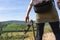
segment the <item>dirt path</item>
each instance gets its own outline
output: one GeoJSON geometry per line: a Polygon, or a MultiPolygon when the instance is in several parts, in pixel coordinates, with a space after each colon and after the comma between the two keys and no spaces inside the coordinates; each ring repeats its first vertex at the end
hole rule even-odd
{"type": "Polygon", "coordinates": [[[43,39],[41,40],[55,40],[55,37],[53,33],[47,33],[43,35],[43,39]]]}
{"type": "MultiPolygon", "coordinates": [[[[43,39],[41,40],[55,40],[55,37],[53,33],[51,32],[47,33],[46,32],[43,36],[43,39]]],[[[28,34],[30,35],[30,37],[24,40],[34,40],[32,33],[28,34]]]]}

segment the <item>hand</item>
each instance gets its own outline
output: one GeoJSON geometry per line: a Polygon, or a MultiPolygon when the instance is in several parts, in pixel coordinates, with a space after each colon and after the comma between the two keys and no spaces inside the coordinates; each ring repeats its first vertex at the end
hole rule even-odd
{"type": "Polygon", "coordinates": [[[26,16],[25,21],[28,22],[29,20],[29,16],[26,16]]]}
{"type": "Polygon", "coordinates": [[[24,34],[28,33],[27,32],[27,30],[24,30],[24,34]]]}

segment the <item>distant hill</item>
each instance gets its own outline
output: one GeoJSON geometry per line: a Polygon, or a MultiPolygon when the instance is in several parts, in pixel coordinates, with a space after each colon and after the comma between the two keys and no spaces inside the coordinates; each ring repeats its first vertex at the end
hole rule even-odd
{"type": "Polygon", "coordinates": [[[26,22],[24,21],[12,20],[10,21],[4,21],[1,23],[6,24],[26,24],[26,22]]]}
{"type": "MultiPolygon", "coordinates": [[[[6,24],[26,24],[25,21],[20,21],[16,20],[13,20],[9,21],[4,21],[1,23],[6,24]]],[[[47,22],[46,25],[48,25],[47,22]]],[[[59,21],[60,21],[60,20],[59,19],[59,21]]],[[[59,22],[59,24],[60,24],[60,23],[59,22]]]]}
{"type": "Polygon", "coordinates": [[[6,24],[25,24],[25,22],[23,21],[12,20],[10,21],[4,21],[1,23],[6,24]]]}

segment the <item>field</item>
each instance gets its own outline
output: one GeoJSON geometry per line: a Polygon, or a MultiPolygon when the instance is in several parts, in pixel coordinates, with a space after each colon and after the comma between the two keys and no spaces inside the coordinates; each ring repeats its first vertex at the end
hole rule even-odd
{"type": "MultiPolygon", "coordinates": [[[[33,33],[32,32],[28,32],[25,36],[23,33],[24,32],[20,32],[18,33],[14,32],[11,34],[12,33],[2,34],[3,39],[2,37],[2,40],[34,40],[33,33]],[[24,39],[24,37],[25,37],[25,38],[24,39]]],[[[51,32],[47,33],[46,32],[43,36],[43,40],[55,40],[55,37],[53,33],[51,32]]]]}
{"type": "MultiPolygon", "coordinates": [[[[22,25],[21,23],[21,25],[15,24],[8,24],[7,26],[2,28],[2,31],[0,28],[0,30],[2,33],[0,36],[0,40],[34,40],[33,33],[32,31],[28,31],[26,35],[23,33],[25,32],[21,31],[27,28],[26,25],[22,25]],[[6,31],[4,34],[3,31],[6,31]],[[19,30],[20,30],[20,31],[19,32],[19,30]],[[7,31],[8,31],[8,32],[7,33],[7,31]],[[16,32],[13,32],[14,31],[16,32]]],[[[43,40],[55,40],[55,37],[53,33],[51,27],[50,29],[50,25],[45,25],[44,27],[44,31],[43,40]]],[[[34,29],[34,30],[36,30],[36,28],[35,26],[34,29]]],[[[32,28],[29,29],[32,30],[32,28]]],[[[36,31],[35,32],[36,35],[36,31]]]]}

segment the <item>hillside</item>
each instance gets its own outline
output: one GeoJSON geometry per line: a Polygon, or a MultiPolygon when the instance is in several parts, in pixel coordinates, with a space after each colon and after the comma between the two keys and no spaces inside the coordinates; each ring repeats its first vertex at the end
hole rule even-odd
{"type": "Polygon", "coordinates": [[[6,24],[25,24],[25,22],[23,21],[12,20],[10,21],[4,21],[1,23],[6,24]]]}
{"type": "MultiPolygon", "coordinates": [[[[7,24],[26,24],[26,22],[24,21],[12,20],[10,21],[4,21],[0,23],[7,24]]],[[[48,25],[47,22],[46,25],[48,25]]],[[[34,22],[35,24],[35,21],[34,22]]],[[[60,23],[59,22],[59,24],[60,24],[60,23]]]]}

